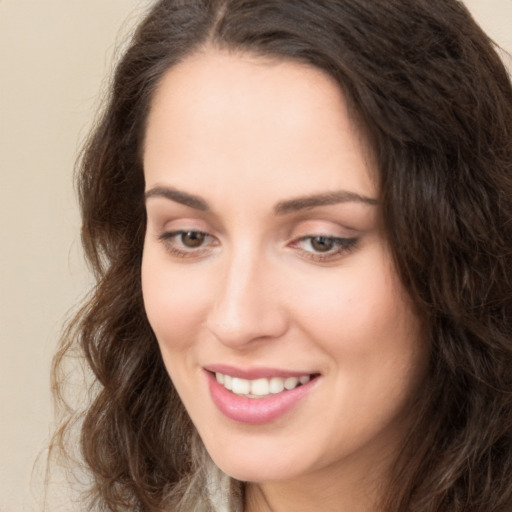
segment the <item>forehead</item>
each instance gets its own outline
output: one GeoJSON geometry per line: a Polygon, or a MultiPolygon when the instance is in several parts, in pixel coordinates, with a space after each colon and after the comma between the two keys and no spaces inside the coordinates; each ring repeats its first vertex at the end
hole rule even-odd
{"type": "Polygon", "coordinates": [[[359,129],[348,114],[345,100],[340,88],[330,76],[315,68],[296,62],[272,60],[248,55],[209,50],[190,57],[167,72],[161,81],[153,99],[147,125],[144,156],[146,181],[154,185],[169,180],[178,185],[187,187],[209,183],[214,186],[221,182],[231,187],[242,186],[250,191],[252,186],[284,181],[292,188],[284,194],[334,190],[349,187],[353,193],[376,196],[375,174],[369,163],[368,153],[359,129]]]}

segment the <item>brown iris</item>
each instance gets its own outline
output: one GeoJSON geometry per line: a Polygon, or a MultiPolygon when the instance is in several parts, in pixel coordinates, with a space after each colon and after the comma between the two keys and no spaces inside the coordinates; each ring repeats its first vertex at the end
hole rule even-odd
{"type": "Polygon", "coordinates": [[[202,245],[205,239],[206,235],[203,233],[195,231],[188,232],[184,232],[181,236],[181,240],[184,246],[190,248],[196,248],[202,245]]]}
{"type": "Polygon", "coordinates": [[[334,245],[333,239],[328,237],[322,236],[318,236],[312,238],[310,243],[312,248],[318,252],[326,252],[332,249],[334,245]]]}

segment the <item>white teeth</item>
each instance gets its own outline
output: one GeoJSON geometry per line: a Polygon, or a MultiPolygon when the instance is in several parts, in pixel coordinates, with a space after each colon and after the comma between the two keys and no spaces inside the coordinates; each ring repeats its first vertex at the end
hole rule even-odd
{"type": "Polygon", "coordinates": [[[265,396],[269,394],[270,390],[269,380],[265,378],[255,380],[251,381],[250,390],[250,394],[258,396],[265,396]]]}
{"type": "Polygon", "coordinates": [[[311,380],[311,375],[304,375],[298,378],[294,377],[282,378],[278,377],[266,378],[262,378],[251,380],[234,377],[216,372],[215,375],[217,382],[222,385],[227,389],[233,391],[233,393],[251,398],[258,398],[267,396],[270,394],[275,394],[283,392],[285,390],[292,390],[300,384],[305,384],[311,380]]]}
{"type": "Polygon", "coordinates": [[[284,387],[288,390],[290,390],[294,388],[298,385],[299,381],[299,379],[295,377],[288,377],[284,382],[284,387]]]}
{"type": "Polygon", "coordinates": [[[270,383],[269,387],[270,389],[270,393],[276,394],[282,392],[284,389],[284,380],[281,378],[275,377],[270,379],[270,383]]]}
{"type": "Polygon", "coordinates": [[[245,379],[237,378],[233,378],[232,381],[232,391],[237,394],[244,395],[249,394],[250,390],[250,381],[245,379]]]}

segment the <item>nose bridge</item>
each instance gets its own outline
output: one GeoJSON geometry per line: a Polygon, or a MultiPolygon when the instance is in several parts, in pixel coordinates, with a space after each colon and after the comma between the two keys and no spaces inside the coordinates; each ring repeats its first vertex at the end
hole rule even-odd
{"type": "Polygon", "coordinates": [[[284,309],[280,303],[278,290],[272,263],[261,253],[247,245],[243,247],[235,248],[223,263],[223,268],[218,277],[217,295],[209,315],[209,328],[222,343],[233,346],[240,347],[256,339],[273,338],[280,336],[286,329],[286,317],[284,309]]]}

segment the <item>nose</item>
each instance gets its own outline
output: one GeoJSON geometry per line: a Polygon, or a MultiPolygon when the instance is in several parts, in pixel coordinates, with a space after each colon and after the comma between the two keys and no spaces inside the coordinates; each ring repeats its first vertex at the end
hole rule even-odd
{"type": "Polygon", "coordinates": [[[225,268],[219,274],[218,279],[217,294],[207,319],[207,327],[219,341],[223,344],[240,350],[252,346],[259,341],[276,339],[282,336],[288,329],[288,317],[286,309],[280,299],[279,281],[276,270],[268,262],[254,254],[240,254],[225,264],[225,268]]]}

